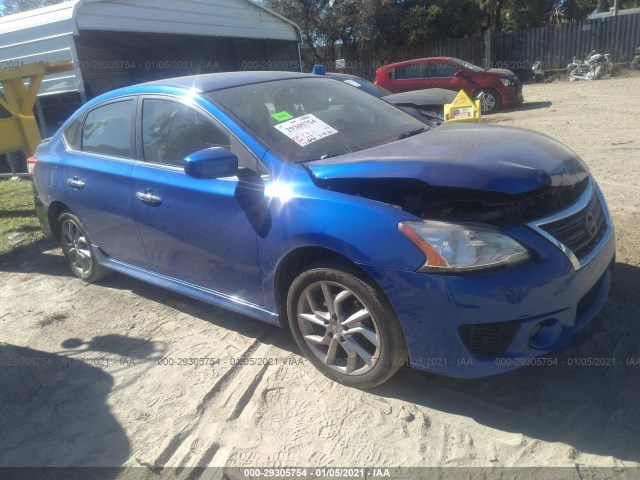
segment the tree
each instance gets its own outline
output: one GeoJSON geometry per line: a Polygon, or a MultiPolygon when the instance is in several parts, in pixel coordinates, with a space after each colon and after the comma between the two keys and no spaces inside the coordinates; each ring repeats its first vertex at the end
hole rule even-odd
{"type": "Polygon", "coordinates": [[[376,58],[380,55],[384,56],[384,51],[393,51],[401,38],[401,33],[399,28],[401,11],[400,6],[401,0],[264,0],[265,5],[298,24],[301,28],[303,49],[306,63],[329,63],[340,57],[355,59],[376,58]]]}
{"type": "MultiPolygon", "coordinates": [[[[615,0],[538,0],[534,1],[528,0],[475,0],[482,12],[482,21],[483,27],[497,32],[538,27],[547,24],[556,24],[579,20],[583,20],[597,8],[601,11],[608,11],[613,4],[615,0]]],[[[640,0],[618,0],[618,9],[640,7],[640,0]]]]}
{"type": "Polygon", "coordinates": [[[0,0],[0,16],[8,15],[22,12],[60,3],[67,0],[0,0]]]}
{"type": "Polygon", "coordinates": [[[549,23],[550,15],[557,0],[539,0],[536,2],[532,2],[525,0],[510,0],[502,10],[501,25],[503,31],[513,31],[511,30],[534,28],[549,23]]]}
{"type": "MultiPolygon", "coordinates": [[[[607,8],[607,0],[262,0],[267,6],[298,24],[301,28],[303,60],[308,65],[318,62],[329,65],[337,58],[345,58],[349,62],[355,61],[365,69],[347,68],[354,72],[360,71],[364,72],[374,64],[398,60],[400,56],[410,57],[421,53],[436,40],[471,36],[488,29],[499,33],[583,19],[598,7],[607,8]]],[[[619,9],[640,6],[640,0],[618,0],[619,9]]],[[[609,7],[615,0],[608,0],[609,7]]]]}
{"type": "Polygon", "coordinates": [[[403,30],[408,44],[412,46],[424,46],[434,40],[450,38],[461,38],[472,34],[479,30],[482,12],[476,1],[472,0],[413,0],[408,2],[408,7],[402,21],[403,30]]]}
{"type": "Polygon", "coordinates": [[[579,20],[583,20],[599,6],[605,3],[598,0],[558,0],[554,5],[550,15],[551,23],[561,23],[579,20]]]}
{"type": "Polygon", "coordinates": [[[312,52],[316,59],[321,58],[316,48],[321,41],[320,22],[319,16],[322,9],[321,2],[314,0],[265,0],[265,5],[278,13],[295,22],[301,28],[302,42],[303,48],[308,52],[312,52]]]}

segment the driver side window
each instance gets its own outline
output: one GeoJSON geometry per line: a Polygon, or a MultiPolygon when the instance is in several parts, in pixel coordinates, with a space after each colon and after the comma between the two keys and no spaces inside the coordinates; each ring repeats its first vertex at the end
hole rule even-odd
{"type": "Polygon", "coordinates": [[[428,74],[424,77],[433,78],[449,78],[453,77],[455,73],[460,67],[451,62],[445,61],[436,61],[434,62],[429,62],[427,69],[428,74]]]}
{"type": "Polygon", "coordinates": [[[174,101],[157,99],[145,99],[143,105],[142,119],[144,160],[147,162],[173,166],[182,167],[184,158],[192,153],[212,147],[221,147],[230,148],[230,136],[226,131],[204,115],[191,107],[174,101]]]}

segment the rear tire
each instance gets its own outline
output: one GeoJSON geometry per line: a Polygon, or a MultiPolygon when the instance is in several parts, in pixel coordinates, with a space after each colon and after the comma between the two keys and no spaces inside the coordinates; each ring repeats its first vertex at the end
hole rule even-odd
{"type": "Polygon", "coordinates": [[[495,90],[489,89],[482,89],[476,96],[476,100],[481,100],[481,104],[482,114],[489,114],[497,112],[499,110],[501,102],[500,100],[500,96],[495,90]]]}
{"type": "Polygon", "coordinates": [[[93,283],[98,281],[108,275],[110,271],[98,263],[85,228],[79,218],[69,211],[63,211],[59,217],[58,222],[59,228],[58,241],[73,273],[77,277],[88,283],[93,283]]]}
{"type": "Polygon", "coordinates": [[[407,359],[407,350],[404,333],[393,309],[383,293],[371,281],[349,264],[340,262],[326,262],[311,267],[296,278],[290,287],[287,302],[288,321],[296,342],[309,361],[327,377],[341,384],[362,389],[371,388],[381,384],[391,378],[407,359]]]}

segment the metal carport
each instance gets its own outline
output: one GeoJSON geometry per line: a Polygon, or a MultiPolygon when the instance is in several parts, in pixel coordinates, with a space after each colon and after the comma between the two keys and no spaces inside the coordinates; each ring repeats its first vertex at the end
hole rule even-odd
{"type": "Polygon", "coordinates": [[[72,0],[61,4],[0,18],[0,68],[17,68],[28,63],[72,60],[74,71],[46,76],[39,93],[40,121],[44,135],[51,134],[63,120],[88,98],[121,86],[175,76],[233,70],[287,70],[300,71],[300,30],[294,23],[250,0],[72,0]]]}

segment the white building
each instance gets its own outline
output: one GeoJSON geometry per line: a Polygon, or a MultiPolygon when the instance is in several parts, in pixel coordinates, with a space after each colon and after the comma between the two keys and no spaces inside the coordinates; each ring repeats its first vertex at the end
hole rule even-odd
{"type": "Polygon", "coordinates": [[[10,16],[0,17],[0,68],[14,67],[33,62],[48,62],[67,59],[74,62],[75,71],[46,77],[40,93],[39,102],[50,130],[86,99],[117,87],[146,81],[198,73],[239,70],[287,70],[300,71],[300,30],[294,23],[250,0],[71,0],[60,4],[10,16]]]}

